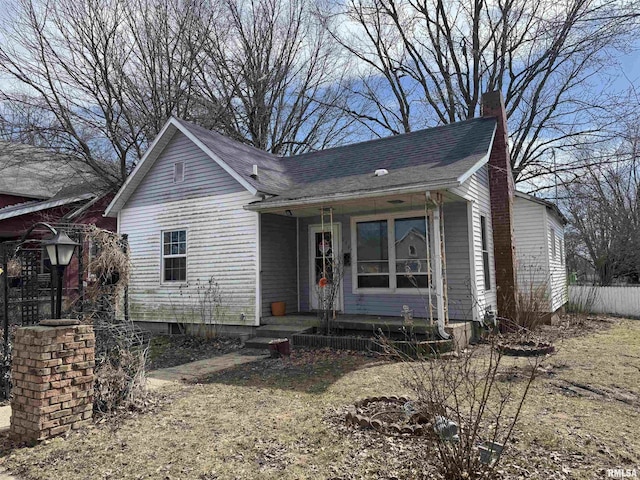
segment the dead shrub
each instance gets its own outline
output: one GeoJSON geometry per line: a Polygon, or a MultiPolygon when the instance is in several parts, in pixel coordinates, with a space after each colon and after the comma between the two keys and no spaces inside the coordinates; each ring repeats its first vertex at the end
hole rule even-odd
{"type": "Polygon", "coordinates": [[[499,477],[497,468],[509,443],[531,386],[538,372],[539,359],[534,357],[521,382],[504,382],[504,369],[500,367],[503,356],[497,348],[498,335],[488,335],[488,345],[462,352],[458,356],[449,354],[440,355],[434,351],[428,357],[419,353],[418,361],[409,358],[387,343],[387,351],[406,364],[404,385],[414,392],[417,401],[411,406],[414,413],[428,419],[435,434],[424,439],[437,454],[440,473],[444,479],[452,480],[467,479],[491,479],[499,477]]]}
{"type": "Polygon", "coordinates": [[[141,405],[146,393],[145,387],[144,364],[146,360],[146,351],[135,352],[125,351],[118,351],[117,357],[107,362],[102,363],[96,371],[94,390],[94,411],[104,414],[109,413],[121,408],[130,409],[138,409],[141,405]]]}
{"type": "Polygon", "coordinates": [[[96,335],[96,359],[94,393],[94,414],[107,414],[119,409],[139,409],[143,405],[146,395],[146,365],[148,350],[148,337],[137,327],[131,322],[124,322],[106,321],[95,318],[94,323],[94,328],[96,335]]]}

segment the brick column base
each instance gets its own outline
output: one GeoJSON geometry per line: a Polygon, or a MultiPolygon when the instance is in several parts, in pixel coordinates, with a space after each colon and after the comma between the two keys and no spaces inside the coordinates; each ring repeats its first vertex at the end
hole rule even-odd
{"type": "Polygon", "coordinates": [[[59,326],[35,326],[19,328],[16,332],[13,350],[12,373],[13,388],[11,405],[12,411],[10,433],[11,439],[17,442],[31,442],[43,440],[81,427],[90,422],[92,416],[95,354],[95,338],[92,325],[64,325],[65,321],[55,321],[59,326]]]}

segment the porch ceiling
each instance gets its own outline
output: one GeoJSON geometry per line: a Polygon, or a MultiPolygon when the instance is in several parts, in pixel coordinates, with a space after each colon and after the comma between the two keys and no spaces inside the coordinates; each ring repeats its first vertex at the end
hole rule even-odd
{"type": "MultiPolygon", "coordinates": [[[[311,217],[318,216],[321,208],[332,208],[335,215],[364,214],[373,214],[381,212],[396,212],[416,210],[423,210],[425,207],[425,202],[426,198],[425,193],[413,193],[411,194],[400,194],[356,199],[358,200],[349,200],[332,203],[319,203],[315,204],[298,206],[279,207],[271,209],[261,209],[260,213],[268,213],[296,217],[311,217]]],[[[442,193],[444,202],[464,201],[464,199],[448,191],[432,192],[431,193],[442,193]]]]}

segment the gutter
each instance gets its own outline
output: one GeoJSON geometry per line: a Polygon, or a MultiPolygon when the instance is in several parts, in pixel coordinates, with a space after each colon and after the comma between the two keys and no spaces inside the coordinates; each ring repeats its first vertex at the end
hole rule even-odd
{"type": "Polygon", "coordinates": [[[343,193],[313,197],[279,200],[271,202],[255,202],[244,206],[244,209],[251,211],[263,211],[280,208],[321,204],[387,196],[387,195],[411,193],[423,193],[429,190],[442,190],[460,186],[458,181],[440,184],[426,184],[394,187],[375,190],[343,193]]]}
{"type": "MultiPolygon", "coordinates": [[[[74,203],[94,197],[94,194],[89,193],[87,194],[80,195],[73,197],[69,197],[57,200],[33,203],[26,205],[22,208],[16,208],[4,213],[0,209],[0,220],[3,220],[20,216],[48,209],[66,205],[74,203]]],[[[10,208],[13,206],[8,206],[6,208],[10,208]]]]}

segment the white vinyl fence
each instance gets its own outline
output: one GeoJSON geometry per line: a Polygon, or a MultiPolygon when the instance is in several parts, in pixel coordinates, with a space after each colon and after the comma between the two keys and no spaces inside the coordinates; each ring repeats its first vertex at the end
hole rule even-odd
{"type": "Polygon", "coordinates": [[[580,311],[599,313],[603,313],[640,318],[640,286],[584,286],[570,285],[568,288],[569,308],[580,311]]]}

